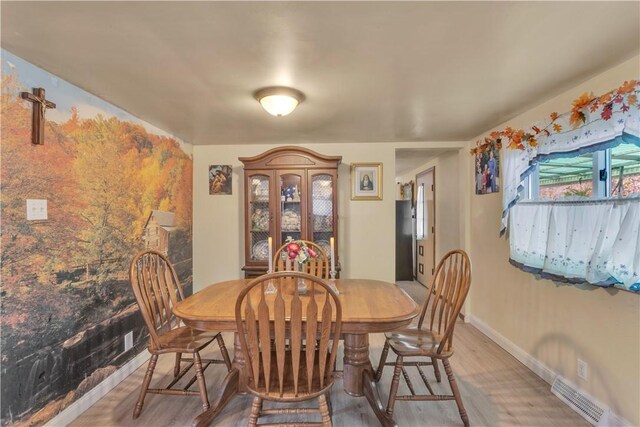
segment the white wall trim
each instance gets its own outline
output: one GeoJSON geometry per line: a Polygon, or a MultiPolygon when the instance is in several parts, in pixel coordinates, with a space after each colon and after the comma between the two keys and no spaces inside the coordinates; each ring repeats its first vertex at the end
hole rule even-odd
{"type": "Polygon", "coordinates": [[[150,358],[150,354],[146,349],[126,363],[120,368],[70,405],[62,411],[55,417],[45,424],[47,426],[67,426],[99,400],[135,371],[150,358]]]}
{"type": "MultiPolygon", "coordinates": [[[[465,322],[469,323],[475,327],[490,339],[527,367],[546,382],[551,385],[558,374],[544,364],[498,332],[486,323],[474,315],[470,314],[465,316],[465,322]]],[[[611,426],[633,426],[630,422],[620,415],[610,412],[609,419],[611,426]]]]}

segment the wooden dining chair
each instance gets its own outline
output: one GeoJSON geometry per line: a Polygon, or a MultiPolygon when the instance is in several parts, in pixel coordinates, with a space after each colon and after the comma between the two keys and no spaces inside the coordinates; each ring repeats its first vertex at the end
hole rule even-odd
{"type": "Polygon", "coordinates": [[[165,255],[153,250],[145,250],[136,255],[130,265],[130,279],[135,297],[149,332],[148,350],[151,356],[141,388],[140,394],[134,409],[133,418],[140,416],[146,393],[178,395],[200,396],[203,408],[208,410],[209,404],[203,371],[211,364],[225,364],[229,372],[231,363],[224,341],[220,333],[197,331],[181,324],[179,319],[174,316],[172,310],[175,304],[185,298],[182,287],[173,267],[165,255]],[[174,378],[166,388],[160,389],[149,388],[159,354],[175,353],[174,378]],[[218,342],[223,360],[209,359],[201,359],[199,352],[214,340],[218,342]],[[172,388],[193,366],[196,374],[182,389],[172,388]],[[197,380],[199,391],[189,391],[190,386],[197,380]],[[182,353],[192,353],[192,358],[183,358],[182,353]],[[181,364],[188,365],[181,369],[181,364]]]}
{"type": "Polygon", "coordinates": [[[455,400],[462,420],[465,426],[469,426],[469,420],[455,379],[448,359],[453,353],[453,337],[456,321],[469,290],[471,277],[471,267],[468,255],[463,250],[455,250],[446,254],[439,263],[433,276],[417,325],[413,324],[386,334],[386,339],[375,377],[376,382],[380,380],[384,366],[395,366],[386,413],[392,416],[396,400],[430,401],[455,400]],[[437,359],[442,361],[453,395],[436,395],[420,366],[433,365],[437,382],[441,382],[437,359]],[[416,367],[429,393],[425,395],[417,395],[405,367],[407,366],[416,367]],[[411,395],[397,395],[400,378],[402,373],[411,395]],[[385,361],[390,347],[397,356],[395,363],[385,361]],[[405,358],[421,358],[430,358],[430,361],[415,360],[405,361],[405,358]]]}
{"type": "MultiPolygon", "coordinates": [[[[333,374],[342,322],[342,311],[339,299],[326,281],[312,275],[296,272],[278,272],[261,276],[247,285],[238,296],[235,308],[236,322],[248,377],[248,388],[254,397],[248,425],[255,426],[260,416],[271,415],[320,413],[321,423],[295,423],[295,425],[314,425],[331,426],[331,409],[329,396],[334,380],[333,374]],[[316,399],[318,398],[319,408],[277,408],[263,409],[263,400],[283,403],[289,403],[316,399]],[[305,280],[309,291],[303,296],[299,295],[296,281],[305,280]],[[273,283],[276,289],[275,295],[265,295],[265,289],[269,282],[273,283]]],[[[273,425],[292,425],[286,423],[273,425]]]]}
{"type": "MultiPolygon", "coordinates": [[[[302,272],[324,279],[330,279],[330,262],[325,251],[317,244],[313,242],[304,240],[300,240],[299,242],[304,243],[316,253],[316,257],[302,264],[302,272]]],[[[297,271],[296,261],[292,260],[287,263],[287,252],[285,250],[289,243],[284,243],[275,253],[273,259],[274,272],[283,271],[297,271]]]]}

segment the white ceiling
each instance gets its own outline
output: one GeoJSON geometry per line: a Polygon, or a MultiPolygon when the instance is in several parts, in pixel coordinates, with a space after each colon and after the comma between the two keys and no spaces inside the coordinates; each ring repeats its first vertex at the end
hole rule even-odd
{"type": "Polygon", "coordinates": [[[2,47],[155,125],[193,144],[395,141],[466,141],[585,79],[638,54],[640,47],[640,2],[150,2],[1,2],[2,47]],[[264,112],[251,95],[257,88],[270,85],[290,85],[306,93],[307,100],[290,116],[275,119],[264,112]]]}

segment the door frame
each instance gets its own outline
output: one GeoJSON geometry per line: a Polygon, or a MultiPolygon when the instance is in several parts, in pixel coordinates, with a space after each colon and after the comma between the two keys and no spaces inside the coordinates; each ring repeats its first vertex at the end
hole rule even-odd
{"type": "MultiPolygon", "coordinates": [[[[436,165],[430,167],[421,172],[417,173],[415,178],[416,186],[416,224],[417,222],[417,197],[418,179],[423,176],[429,173],[433,173],[433,245],[433,265],[434,271],[437,266],[436,261],[436,238],[437,238],[436,234],[437,226],[436,228],[437,214],[436,179],[436,165]]],[[[418,257],[417,236],[413,236],[416,237],[414,267],[414,274],[417,282],[418,272],[418,257]]],[[[432,273],[424,275],[431,277],[432,273]]],[[[430,283],[422,284],[428,287],[430,283]]]]}

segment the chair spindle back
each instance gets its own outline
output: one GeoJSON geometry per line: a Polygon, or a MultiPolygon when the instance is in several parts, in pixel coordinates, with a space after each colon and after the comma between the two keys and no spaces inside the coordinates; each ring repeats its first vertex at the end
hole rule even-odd
{"type": "MultiPolygon", "coordinates": [[[[311,259],[300,266],[302,272],[326,279],[330,279],[330,264],[326,252],[317,244],[310,241],[302,240],[302,242],[312,249],[316,253],[316,257],[311,259]]],[[[274,271],[297,271],[296,261],[287,259],[288,255],[286,249],[288,243],[285,243],[275,252],[273,260],[274,271]]]]}
{"type": "Polygon", "coordinates": [[[288,397],[293,400],[319,392],[331,385],[341,330],[342,311],[339,299],[324,280],[312,275],[296,272],[279,272],[261,276],[248,284],[239,295],[236,303],[235,312],[241,347],[246,363],[250,389],[265,397],[288,397]],[[304,280],[308,289],[306,295],[300,295],[297,284],[298,280],[304,280]],[[276,295],[265,295],[265,288],[271,282],[276,287],[276,295]],[[271,372],[272,356],[276,359],[275,372],[271,372]],[[287,339],[289,339],[289,349],[287,350],[287,339]],[[317,363],[318,371],[314,369],[317,363]]]}
{"type": "Polygon", "coordinates": [[[423,306],[417,327],[421,328],[431,305],[428,320],[430,329],[442,335],[441,344],[438,349],[438,353],[451,348],[456,320],[464,303],[470,286],[471,274],[471,264],[468,256],[463,250],[453,250],[446,254],[439,263],[432,278],[428,291],[427,297],[423,306]]]}
{"type": "Polygon", "coordinates": [[[159,336],[171,330],[180,326],[180,320],[173,315],[173,306],[184,298],[183,290],[176,273],[168,258],[161,253],[153,250],[145,250],[136,255],[131,263],[129,275],[134,294],[150,334],[150,339],[156,348],[160,348],[159,336]]]}

